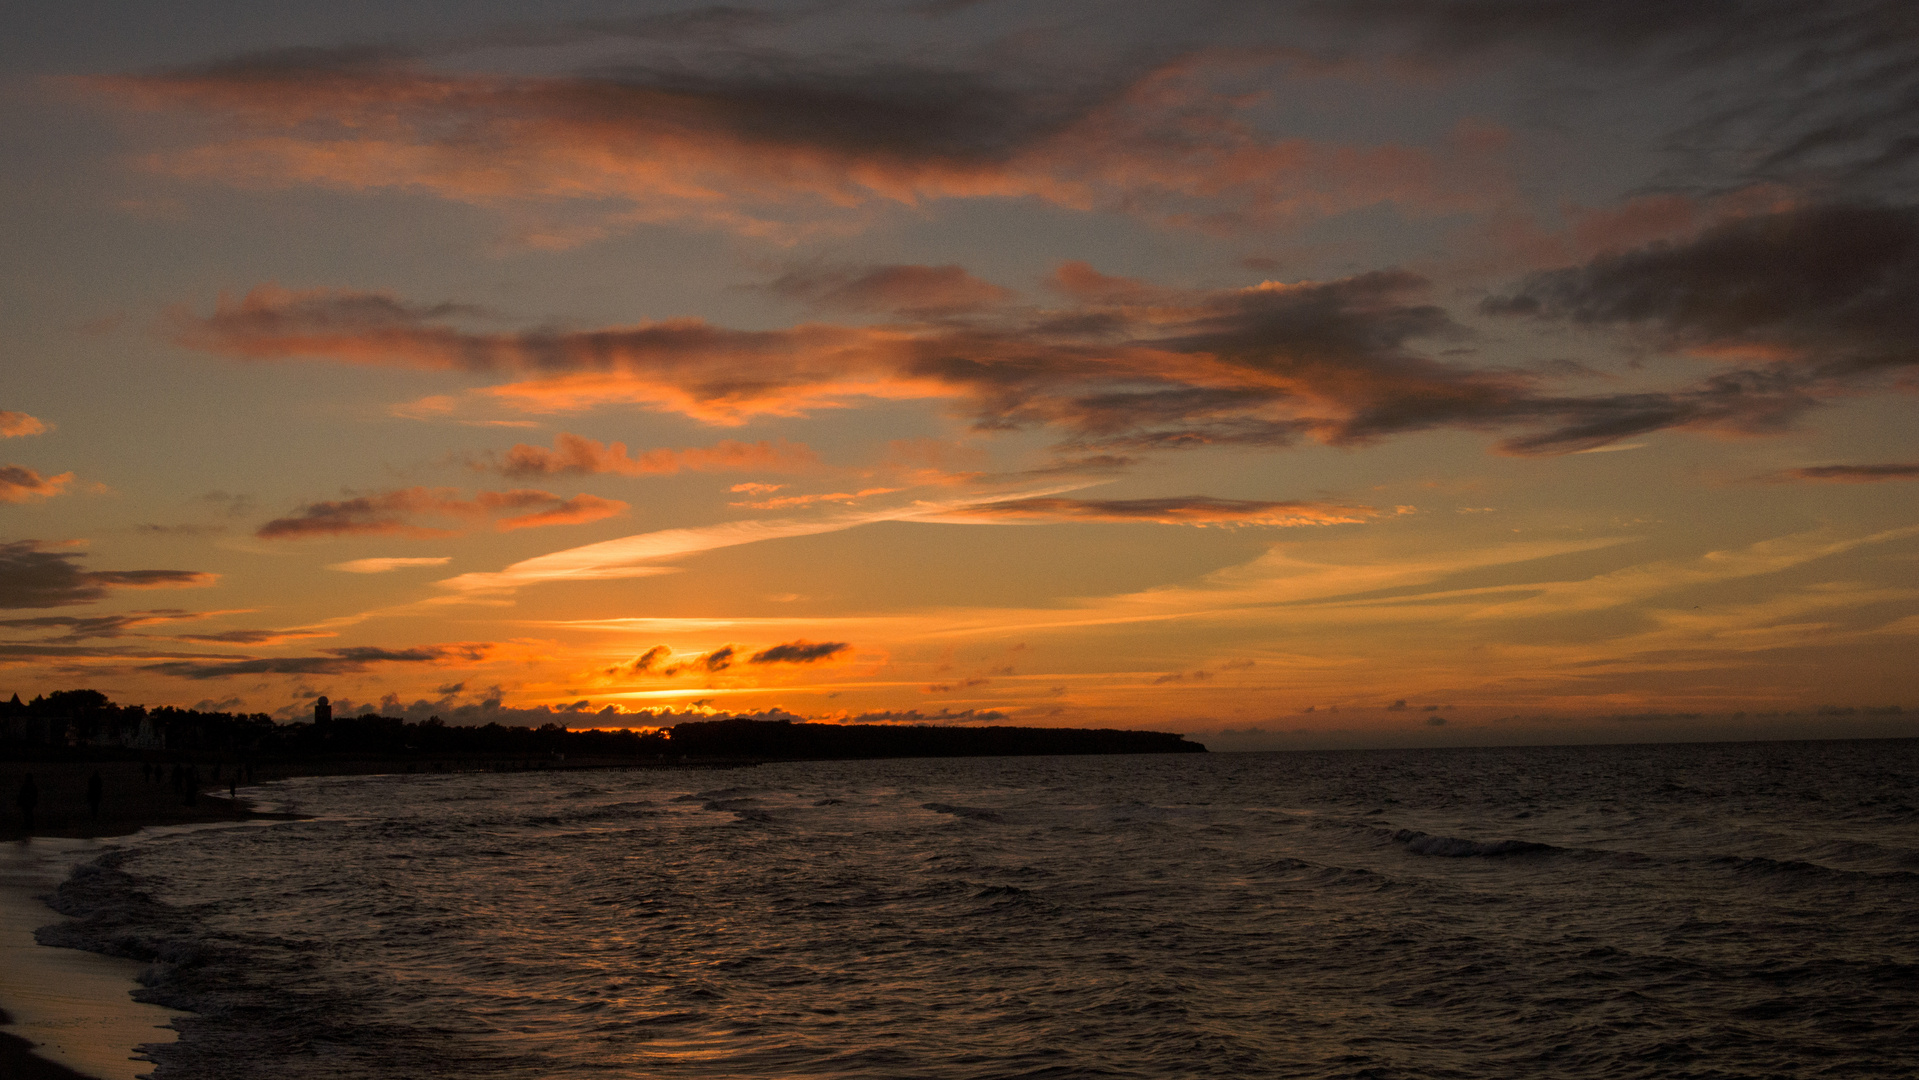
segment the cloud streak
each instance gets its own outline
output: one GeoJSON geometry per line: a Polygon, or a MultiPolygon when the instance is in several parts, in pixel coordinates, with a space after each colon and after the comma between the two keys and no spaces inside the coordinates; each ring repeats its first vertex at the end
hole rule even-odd
{"type": "MultiPolygon", "coordinates": [[[[293,514],[264,523],[254,534],[264,540],[323,538],[363,535],[397,535],[417,537],[446,537],[455,531],[416,524],[419,518],[450,518],[468,520],[490,520],[497,531],[594,522],[623,513],[629,504],[583,493],[568,499],[543,491],[524,489],[501,492],[481,491],[473,499],[461,499],[457,490],[416,487],[345,499],[307,504],[293,514]]],[[[362,560],[357,566],[382,569],[356,569],[349,572],[380,572],[393,564],[362,560]]]]}
{"type": "Polygon", "coordinates": [[[1364,506],[1306,502],[1226,500],[1200,496],[1119,500],[1085,500],[1055,497],[1030,498],[978,503],[958,508],[938,520],[1012,520],[1042,522],[1142,522],[1194,526],[1258,526],[1281,527],[1361,523],[1380,515],[1377,509],[1364,506]]]}
{"type": "Polygon", "coordinates": [[[176,609],[157,609],[129,613],[94,616],[45,616],[0,620],[0,628],[34,631],[60,630],[58,635],[44,640],[49,642],[74,643],[96,639],[114,639],[129,636],[137,628],[170,622],[201,619],[205,614],[176,609]]]}
{"type": "Polygon", "coordinates": [[[253,658],[225,661],[174,661],[144,666],[142,670],[190,680],[205,680],[244,675],[280,674],[285,675],[335,675],[360,673],[377,664],[409,664],[453,666],[483,661],[494,647],[488,643],[460,643],[399,649],[363,646],[321,650],[323,655],[270,658],[253,658]]]}

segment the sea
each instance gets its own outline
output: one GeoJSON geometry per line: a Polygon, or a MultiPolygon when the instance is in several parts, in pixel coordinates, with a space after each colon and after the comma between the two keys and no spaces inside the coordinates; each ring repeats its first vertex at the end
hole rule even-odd
{"type": "Polygon", "coordinates": [[[140,997],[187,1010],[177,1042],[150,1048],[158,1080],[408,1078],[1462,1078],[1913,1077],[1919,1064],[1919,740],[817,762],[713,770],[684,768],[316,777],[265,784],[246,793],[303,820],[145,837],[76,870],[53,900],[73,921],[41,930],[41,940],[148,961],[140,997]]]}

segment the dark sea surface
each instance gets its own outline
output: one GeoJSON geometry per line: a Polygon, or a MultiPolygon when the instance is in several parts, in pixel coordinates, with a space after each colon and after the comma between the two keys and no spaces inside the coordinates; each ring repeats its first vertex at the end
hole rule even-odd
{"type": "Polygon", "coordinates": [[[1919,1067],[1919,740],[1901,741],[805,763],[735,769],[315,778],[255,790],[314,819],[149,839],[76,872],[57,902],[83,921],[41,932],[45,940],[154,960],[147,997],[193,1011],[177,1044],[154,1048],[157,1078],[654,1077],[1911,1077],[1919,1067]]]}

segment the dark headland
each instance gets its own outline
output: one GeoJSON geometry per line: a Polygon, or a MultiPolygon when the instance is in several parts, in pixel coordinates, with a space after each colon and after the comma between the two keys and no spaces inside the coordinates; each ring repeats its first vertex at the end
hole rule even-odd
{"type": "Polygon", "coordinates": [[[144,826],[245,819],[249,812],[219,795],[234,787],[295,775],[741,766],[774,761],[1057,755],[1203,753],[1206,747],[1173,733],[1103,729],[812,723],[795,718],[754,716],[688,720],[659,730],[573,729],[559,723],[525,726],[447,724],[436,717],[417,723],[377,714],[333,717],[322,707],[311,722],[279,723],[264,715],[116,705],[96,691],[80,690],[0,702],[0,840],[32,835],[104,836],[128,834],[144,826]],[[33,774],[33,827],[29,831],[19,798],[26,775],[33,774]],[[100,776],[98,806],[88,799],[94,775],[100,776]]]}

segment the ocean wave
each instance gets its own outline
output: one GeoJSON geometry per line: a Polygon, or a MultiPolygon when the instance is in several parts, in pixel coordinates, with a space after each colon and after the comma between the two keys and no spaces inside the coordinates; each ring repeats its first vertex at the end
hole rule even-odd
{"type": "Polygon", "coordinates": [[[1270,861],[1257,868],[1260,873],[1283,877],[1291,884],[1320,888],[1345,888],[1380,889],[1393,887],[1399,884],[1391,878],[1368,869],[1337,866],[1288,857],[1270,861]]]}
{"type": "Polygon", "coordinates": [[[1852,881],[1867,881],[1896,886],[1919,886],[1919,873],[1900,870],[1883,871],[1844,869],[1798,860],[1777,860],[1764,857],[1727,855],[1706,860],[1709,865],[1725,869],[1742,876],[1757,876],[1792,882],[1825,883],[1852,881]]]}
{"type": "Polygon", "coordinates": [[[1568,849],[1542,843],[1512,839],[1488,842],[1456,837],[1439,836],[1412,829],[1397,829],[1390,834],[1390,839],[1414,854],[1450,858],[1499,858],[1503,857],[1570,853],[1568,849]]]}

